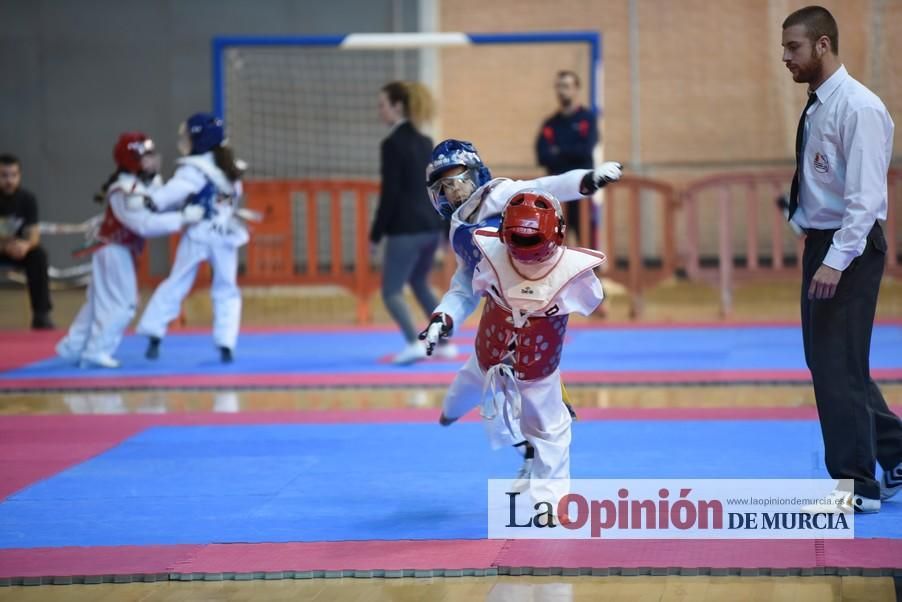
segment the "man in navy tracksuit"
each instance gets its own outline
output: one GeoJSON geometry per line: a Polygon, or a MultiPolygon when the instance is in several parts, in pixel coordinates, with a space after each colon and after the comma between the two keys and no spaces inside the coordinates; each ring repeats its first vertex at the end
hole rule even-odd
{"type": "MultiPolygon", "coordinates": [[[[593,169],[593,150],[599,140],[595,113],[575,102],[580,86],[579,76],[571,71],[559,71],[556,78],[555,89],[559,103],[559,110],[544,122],[537,138],[536,149],[538,163],[544,167],[549,175],[557,175],[573,169],[593,169]]],[[[588,240],[588,246],[595,248],[594,231],[599,218],[597,208],[587,200],[565,204],[567,225],[581,241],[584,227],[580,222],[580,206],[585,203],[589,203],[592,228],[592,234],[588,240]]]]}

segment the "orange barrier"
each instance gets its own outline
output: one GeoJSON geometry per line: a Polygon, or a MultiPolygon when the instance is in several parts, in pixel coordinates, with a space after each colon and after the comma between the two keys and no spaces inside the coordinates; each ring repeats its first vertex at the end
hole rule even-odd
{"type": "Polygon", "coordinates": [[[379,285],[379,275],[370,256],[369,227],[379,188],[375,182],[365,181],[248,181],[245,186],[247,206],[264,214],[263,222],[252,226],[252,243],[247,246],[246,270],[241,280],[243,284],[258,285],[286,284],[305,285],[338,285],[350,291],[358,298],[357,320],[363,324],[371,319],[369,298],[379,285]]]}
{"type": "MultiPolygon", "coordinates": [[[[371,298],[380,286],[380,270],[376,259],[370,257],[369,230],[379,191],[377,182],[352,180],[336,181],[288,180],[284,181],[247,181],[245,185],[246,205],[264,215],[263,222],[250,225],[252,241],[245,249],[244,269],[239,278],[242,285],[333,285],[345,288],[357,297],[357,320],[363,324],[371,320],[371,298]]],[[[600,246],[609,256],[604,277],[623,283],[629,291],[632,315],[640,315],[642,290],[657,279],[672,275],[676,264],[673,228],[676,205],[673,189],[669,185],[641,178],[625,177],[618,185],[606,190],[604,243],[600,246]],[[664,245],[658,256],[664,259],[657,269],[648,268],[642,258],[642,231],[640,205],[646,198],[659,203],[665,217],[662,223],[664,245]],[[628,250],[618,254],[620,223],[626,220],[628,250]]],[[[435,279],[438,288],[445,290],[456,266],[453,253],[445,248],[443,263],[436,268],[435,279]]],[[[164,276],[151,273],[149,255],[144,253],[138,263],[139,279],[144,286],[154,286],[164,276]]],[[[197,278],[198,287],[210,282],[208,267],[197,278]]],[[[169,259],[174,258],[178,236],[169,239],[169,259]]],[[[590,222],[585,214],[583,223],[590,222]]]]}
{"type": "MultiPolygon", "coordinates": [[[[732,307],[733,286],[737,280],[799,273],[805,237],[795,234],[787,223],[784,214],[776,205],[776,198],[787,193],[793,174],[792,170],[763,173],[739,173],[717,174],[691,183],[682,190],[680,198],[686,216],[686,242],[685,265],[687,274],[692,280],[710,281],[720,288],[721,314],[729,317],[732,307]],[[704,238],[700,230],[704,222],[701,216],[711,216],[717,228],[717,249],[705,255],[714,258],[714,264],[707,267],[703,265],[701,243],[704,238]],[[744,253],[736,254],[736,232],[745,237],[744,253]],[[769,240],[769,253],[764,253],[758,237],[769,240]],[[788,267],[790,256],[795,266],[788,267]],[[762,215],[766,223],[761,225],[762,215]]],[[[902,170],[890,170],[888,219],[886,223],[887,253],[887,272],[894,273],[898,270],[895,220],[902,182],[902,170]]]]}
{"type": "MultiPolygon", "coordinates": [[[[644,290],[662,280],[674,275],[677,265],[675,238],[676,217],[679,206],[674,188],[669,184],[651,179],[626,175],[617,184],[603,189],[604,200],[601,224],[603,231],[602,241],[599,247],[609,258],[603,269],[603,278],[608,278],[624,285],[629,295],[630,315],[633,319],[642,315],[644,290]],[[658,236],[654,236],[646,230],[648,221],[647,216],[654,216],[660,220],[658,236]],[[621,249],[621,240],[626,240],[626,250],[621,249]],[[652,249],[644,248],[654,242],[658,246],[652,249]]],[[[589,222],[582,215],[584,224],[589,222]]]]}
{"type": "MultiPolygon", "coordinates": [[[[679,191],[665,182],[626,175],[618,184],[605,189],[600,249],[609,256],[602,277],[624,284],[628,292],[631,317],[641,316],[644,290],[684,268],[690,279],[711,282],[720,288],[722,315],[729,315],[732,305],[732,292],[736,279],[797,273],[803,242],[789,227],[774,200],[787,189],[792,172],[720,174],[692,182],[679,191]],[[682,250],[677,250],[676,231],[683,222],[682,250]],[[712,236],[717,244],[711,249],[703,244],[712,236]]],[[[379,259],[370,256],[369,229],[378,198],[378,183],[371,181],[347,180],[339,181],[289,180],[245,182],[246,206],[263,214],[263,223],[250,224],[252,240],[243,251],[243,271],[238,278],[243,285],[333,285],[345,288],[357,298],[357,321],[364,324],[372,319],[371,298],[381,285],[379,259]]],[[[890,170],[890,210],[887,222],[888,272],[898,272],[895,216],[902,186],[902,170],[890,170]]],[[[434,275],[437,287],[444,291],[455,268],[454,253],[446,249],[434,275]]],[[[139,278],[143,286],[155,285],[162,277],[151,274],[147,252],[139,260],[139,278]]],[[[171,261],[178,240],[177,235],[169,240],[171,261]]],[[[197,278],[200,287],[209,282],[209,271],[197,278]]],[[[582,206],[583,223],[589,223],[587,205],[582,206]]]]}

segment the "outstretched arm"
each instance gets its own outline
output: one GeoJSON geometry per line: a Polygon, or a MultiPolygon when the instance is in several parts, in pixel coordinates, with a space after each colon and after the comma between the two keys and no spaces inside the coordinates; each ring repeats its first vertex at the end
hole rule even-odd
{"type": "Polygon", "coordinates": [[[180,230],[183,225],[195,222],[202,218],[203,212],[202,208],[195,206],[187,207],[181,211],[173,211],[160,213],[151,211],[144,206],[143,197],[136,195],[128,195],[121,191],[114,191],[109,198],[110,206],[117,219],[130,230],[142,237],[148,238],[166,235],[180,230]]]}
{"type": "Polygon", "coordinates": [[[479,295],[475,294],[472,287],[473,272],[459,255],[455,254],[457,261],[457,268],[451,280],[450,286],[439,304],[435,309],[433,313],[444,313],[451,317],[454,326],[460,325],[474,311],[480,300],[479,295]]]}
{"type": "Polygon", "coordinates": [[[161,187],[154,190],[149,194],[155,209],[162,212],[181,207],[190,196],[199,192],[206,184],[205,176],[196,168],[189,166],[183,166],[178,168],[172,178],[161,187]]]}
{"type": "Polygon", "coordinates": [[[562,202],[577,200],[593,194],[599,189],[610,183],[615,182],[622,177],[622,164],[615,162],[606,162],[592,170],[578,169],[569,171],[559,175],[547,176],[529,180],[516,182],[518,189],[529,188],[539,188],[549,192],[562,202]]]}

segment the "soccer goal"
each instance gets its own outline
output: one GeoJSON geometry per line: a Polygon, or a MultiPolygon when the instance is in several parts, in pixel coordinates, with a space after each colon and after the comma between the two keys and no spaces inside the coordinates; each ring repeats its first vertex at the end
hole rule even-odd
{"type": "MultiPolygon", "coordinates": [[[[417,81],[429,87],[436,99],[436,119],[424,130],[437,141],[450,136],[473,141],[495,174],[511,177],[538,176],[534,147],[542,120],[557,108],[552,85],[557,71],[570,69],[582,79],[582,103],[602,114],[602,41],[598,32],[539,32],[494,34],[438,33],[356,34],[334,36],[264,37],[218,37],[212,41],[213,110],[225,119],[230,143],[249,165],[245,189],[249,205],[267,215],[254,229],[253,240],[242,257],[244,283],[334,284],[354,291],[360,299],[358,313],[362,322],[366,320],[368,298],[378,286],[379,259],[369,255],[368,231],[378,194],[380,142],[389,132],[378,116],[377,103],[381,87],[394,80],[417,81]]],[[[441,261],[441,270],[453,269],[453,262],[441,261]]]]}
{"type": "Polygon", "coordinates": [[[225,118],[231,143],[250,166],[250,179],[326,179],[375,178],[378,174],[378,143],[388,133],[377,117],[376,104],[380,88],[391,80],[414,80],[426,84],[437,97],[437,118],[428,132],[436,138],[452,137],[471,139],[495,170],[516,170],[508,175],[522,175],[524,170],[535,169],[533,145],[541,120],[556,108],[551,84],[557,71],[566,69],[577,73],[582,81],[582,102],[602,115],[602,42],[599,32],[576,31],[484,34],[450,33],[353,34],[333,36],[264,37],[216,37],[212,43],[213,110],[225,118]]]}

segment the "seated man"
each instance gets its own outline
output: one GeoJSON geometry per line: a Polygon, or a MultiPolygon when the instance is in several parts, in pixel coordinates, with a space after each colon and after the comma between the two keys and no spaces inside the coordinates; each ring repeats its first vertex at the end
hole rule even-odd
{"type": "Polygon", "coordinates": [[[33,317],[31,324],[32,329],[50,329],[55,328],[50,318],[51,305],[49,291],[47,252],[39,245],[40,233],[38,227],[37,201],[32,193],[20,187],[21,175],[19,160],[15,156],[3,153],[0,157],[0,267],[11,266],[24,271],[27,281],[33,317]]]}

